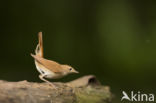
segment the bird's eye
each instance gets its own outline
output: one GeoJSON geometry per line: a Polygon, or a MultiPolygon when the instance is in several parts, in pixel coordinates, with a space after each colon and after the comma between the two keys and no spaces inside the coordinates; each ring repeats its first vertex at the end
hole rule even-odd
{"type": "Polygon", "coordinates": [[[72,69],[73,68],[68,69],[71,71],[72,69]]]}

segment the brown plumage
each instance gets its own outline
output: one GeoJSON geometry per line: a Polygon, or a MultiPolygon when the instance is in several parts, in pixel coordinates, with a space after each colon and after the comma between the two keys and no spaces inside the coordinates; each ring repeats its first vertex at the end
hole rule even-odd
{"type": "Polygon", "coordinates": [[[32,57],[38,62],[50,70],[56,73],[58,72],[62,72],[62,68],[60,64],[54,61],[49,60],[42,58],[42,57],[31,54],[32,57]]]}
{"type": "Polygon", "coordinates": [[[42,32],[39,32],[38,34],[39,42],[37,46],[35,51],[35,55],[33,54],[30,55],[34,58],[36,67],[37,69],[40,73],[39,78],[40,76],[40,79],[51,84],[55,87],[52,83],[44,79],[44,77],[46,78],[55,79],[60,78],[68,74],[74,73],[78,73],[75,69],[68,65],[63,65],[51,60],[46,59],[44,58],[43,47],[42,32]]]}
{"type": "Polygon", "coordinates": [[[42,36],[42,32],[39,32],[38,34],[38,38],[39,42],[37,46],[35,51],[36,55],[42,57],[43,59],[43,43],[42,36]]]}

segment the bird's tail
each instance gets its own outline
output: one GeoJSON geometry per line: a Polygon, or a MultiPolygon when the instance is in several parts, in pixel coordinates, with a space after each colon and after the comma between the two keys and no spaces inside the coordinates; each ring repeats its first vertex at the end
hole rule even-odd
{"type": "Polygon", "coordinates": [[[38,36],[39,44],[38,42],[37,46],[35,50],[35,54],[38,56],[43,57],[43,43],[42,36],[42,32],[40,32],[39,31],[38,36]]]}

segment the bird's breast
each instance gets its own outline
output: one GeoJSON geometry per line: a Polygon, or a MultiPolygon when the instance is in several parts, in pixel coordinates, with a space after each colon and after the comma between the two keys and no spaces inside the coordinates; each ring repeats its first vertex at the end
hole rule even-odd
{"type": "Polygon", "coordinates": [[[56,73],[52,72],[52,73],[45,76],[46,78],[53,79],[58,79],[64,77],[62,76],[66,76],[61,73],[56,73]]]}

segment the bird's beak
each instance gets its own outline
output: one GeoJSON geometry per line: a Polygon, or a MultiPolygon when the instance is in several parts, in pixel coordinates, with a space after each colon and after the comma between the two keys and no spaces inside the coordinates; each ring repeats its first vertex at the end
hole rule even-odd
{"type": "Polygon", "coordinates": [[[75,70],[74,73],[79,73],[79,72],[75,70]]]}

